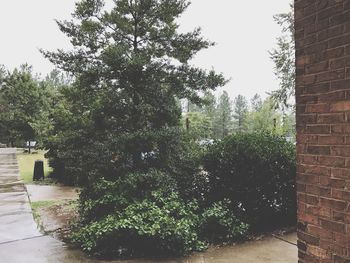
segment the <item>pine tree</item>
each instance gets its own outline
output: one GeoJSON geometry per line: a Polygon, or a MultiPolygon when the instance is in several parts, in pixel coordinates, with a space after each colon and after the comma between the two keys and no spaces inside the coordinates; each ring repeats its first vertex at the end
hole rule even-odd
{"type": "Polygon", "coordinates": [[[263,105],[263,103],[260,95],[259,94],[255,94],[251,100],[251,106],[253,111],[260,111],[263,105]]]}
{"type": "Polygon", "coordinates": [[[76,9],[73,15],[74,20],[58,22],[60,30],[69,37],[74,47],[72,51],[43,52],[57,67],[66,71],[75,76],[75,82],[71,90],[65,92],[71,118],[69,125],[73,128],[61,132],[62,152],[65,152],[66,171],[71,172],[73,176],[90,174],[112,178],[133,171],[141,171],[150,167],[165,168],[171,159],[169,155],[177,138],[181,115],[181,108],[178,101],[185,98],[194,103],[202,103],[200,92],[212,90],[225,84],[223,76],[212,71],[208,72],[192,66],[188,63],[199,51],[211,47],[213,43],[204,39],[199,28],[190,33],[179,33],[177,19],[188,7],[188,0],[115,0],[112,8],[107,8],[102,0],[82,0],[76,4],[76,9]],[[98,169],[97,158],[100,160],[103,173],[98,169]],[[152,153],[152,159],[145,158],[145,153],[152,153]],[[79,154],[73,152],[72,148],[80,149],[79,154]],[[73,161],[72,156],[78,160],[73,161]]]}
{"type": "Polygon", "coordinates": [[[215,113],[214,122],[214,134],[216,138],[223,138],[225,137],[231,132],[232,128],[232,103],[228,94],[225,90],[222,95],[219,98],[217,106],[215,113]]]}
{"type": "Polygon", "coordinates": [[[233,117],[235,121],[235,130],[238,132],[243,132],[245,129],[245,122],[244,124],[246,114],[248,111],[248,103],[246,98],[242,95],[238,95],[235,99],[234,102],[233,117]]]}

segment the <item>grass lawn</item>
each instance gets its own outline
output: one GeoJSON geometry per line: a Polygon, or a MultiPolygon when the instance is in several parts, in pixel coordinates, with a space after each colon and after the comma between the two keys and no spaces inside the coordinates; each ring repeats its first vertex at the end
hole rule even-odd
{"type": "Polygon", "coordinates": [[[48,160],[44,158],[45,151],[39,150],[38,153],[31,154],[27,153],[24,153],[22,149],[17,150],[17,157],[19,165],[20,175],[25,184],[31,183],[33,182],[33,178],[34,164],[36,160],[43,160],[44,162],[44,167],[45,177],[49,176],[48,175],[51,171],[51,169],[48,164],[48,160]]]}

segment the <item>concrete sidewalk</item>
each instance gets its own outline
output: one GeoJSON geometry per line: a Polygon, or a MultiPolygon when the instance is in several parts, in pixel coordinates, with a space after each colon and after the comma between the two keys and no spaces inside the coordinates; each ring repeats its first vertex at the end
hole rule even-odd
{"type": "MultiPolygon", "coordinates": [[[[102,263],[108,261],[102,261],[89,258],[80,251],[67,248],[65,244],[49,236],[42,235],[38,230],[32,215],[27,192],[22,182],[20,181],[15,149],[0,149],[0,262],[9,263],[78,263],[82,262],[93,263],[102,263]]],[[[211,248],[207,251],[203,253],[195,253],[191,257],[155,262],[162,263],[261,263],[297,263],[297,247],[292,243],[296,242],[296,235],[292,234],[285,237],[286,241],[273,237],[268,237],[258,241],[251,242],[247,242],[241,245],[218,248],[211,248]]],[[[156,261],[144,260],[131,260],[129,261],[111,261],[109,262],[138,263],[150,263],[156,261]]]]}
{"type": "Polygon", "coordinates": [[[28,238],[37,237],[41,235],[37,228],[32,216],[31,208],[28,201],[28,196],[25,188],[18,175],[19,173],[16,158],[16,151],[13,149],[0,149],[0,243],[11,242],[28,238]]]}
{"type": "Polygon", "coordinates": [[[43,263],[78,262],[91,262],[83,254],[78,251],[68,250],[63,243],[40,233],[34,220],[29,202],[28,195],[25,186],[20,180],[18,166],[16,156],[16,149],[12,149],[0,148],[0,262],[9,263],[43,263]]]}

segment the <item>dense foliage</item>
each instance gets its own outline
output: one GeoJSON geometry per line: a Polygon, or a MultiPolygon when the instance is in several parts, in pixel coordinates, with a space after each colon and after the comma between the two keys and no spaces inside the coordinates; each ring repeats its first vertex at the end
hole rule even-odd
{"type": "Polygon", "coordinates": [[[225,199],[225,200],[213,203],[210,207],[205,210],[201,216],[200,229],[200,236],[208,242],[217,243],[233,240],[244,236],[248,230],[249,226],[238,219],[235,214],[230,207],[230,201],[225,199]]]}
{"type": "Polygon", "coordinates": [[[18,69],[12,71],[0,70],[0,142],[12,146],[23,147],[26,140],[35,140],[41,142],[45,137],[50,126],[50,106],[54,95],[53,88],[48,81],[39,79],[32,71],[31,67],[27,65],[23,65],[18,69]]]}
{"type": "Polygon", "coordinates": [[[131,174],[114,182],[101,179],[89,188],[85,188],[81,195],[81,205],[82,227],[79,226],[72,236],[72,241],[80,245],[85,251],[96,255],[111,256],[147,256],[182,255],[194,251],[205,249],[208,243],[232,240],[243,237],[247,230],[247,225],[238,220],[229,209],[225,202],[218,202],[207,208],[201,206],[196,199],[182,198],[178,191],[180,190],[176,181],[170,176],[156,170],[143,174],[131,174]]]}
{"type": "Polygon", "coordinates": [[[200,165],[203,151],[197,143],[194,135],[181,129],[181,100],[185,99],[194,104],[206,104],[201,94],[207,94],[226,83],[223,76],[212,71],[207,72],[189,65],[191,58],[201,50],[213,45],[202,37],[199,28],[189,33],[178,33],[177,17],[189,6],[186,0],[118,0],[110,7],[105,7],[102,0],[83,0],[77,3],[73,21],[58,22],[61,31],[69,36],[74,47],[73,51],[42,52],[58,67],[70,73],[75,78],[73,83],[60,89],[61,97],[52,114],[52,128],[47,141],[48,155],[56,177],[64,182],[83,186],[80,198],[80,221],[70,239],[89,253],[100,255],[114,255],[125,256],[144,255],[183,254],[204,248],[208,243],[239,238],[246,232],[247,225],[235,218],[222,199],[212,204],[205,201],[209,183],[200,165]],[[218,226],[219,232],[213,231],[218,226]]]}
{"type": "MultiPolygon", "coordinates": [[[[35,139],[45,146],[54,177],[63,183],[82,186],[79,203],[80,218],[69,239],[88,253],[101,256],[151,256],[180,255],[202,250],[210,244],[218,244],[243,238],[248,230],[260,231],[271,226],[276,227],[295,222],[295,165],[294,146],[278,135],[290,136],[293,119],[288,119],[275,109],[270,98],[263,101],[258,95],[254,96],[250,108],[245,97],[239,94],[233,103],[225,90],[216,101],[213,90],[227,83],[222,75],[191,66],[191,59],[200,51],[214,44],[203,38],[200,28],[188,33],[179,33],[177,20],[190,4],[185,0],[116,0],[105,5],[103,0],[81,0],[76,3],[76,8],[71,21],[58,22],[59,29],[69,37],[73,46],[73,51],[41,52],[67,75],[55,70],[43,80],[35,76],[28,65],[9,73],[0,67],[0,142],[22,145],[25,140],[35,139]],[[186,115],[182,111],[183,103],[187,104],[186,115]],[[244,134],[258,130],[266,132],[244,134]]],[[[276,64],[277,75],[282,78],[283,90],[272,95],[283,100],[293,78],[290,54],[291,46],[287,46],[281,37],[278,50],[271,54],[276,64]]],[[[278,16],[280,25],[290,22],[291,16],[278,16]]]]}
{"type": "Polygon", "coordinates": [[[252,230],[260,230],[270,227],[276,227],[295,223],[296,217],[296,203],[295,180],[296,169],[295,158],[295,148],[293,144],[287,142],[284,138],[269,134],[254,133],[252,134],[239,134],[228,137],[222,141],[214,144],[209,150],[205,157],[204,166],[208,172],[209,182],[209,192],[208,199],[212,202],[219,201],[227,199],[231,201],[230,207],[238,218],[251,225],[252,230]]]}
{"type": "Polygon", "coordinates": [[[124,209],[114,211],[100,220],[90,222],[73,234],[72,239],[75,242],[80,244],[85,251],[99,255],[139,256],[170,255],[182,255],[195,250],[200,250],[205,247],[203,242],[199,241],[197,233],[197,226],[199,219],[197,211],[197,206],[195,202],[187,203],[183,202],[176,193],[155,191],[138,202],[129,203],[124,209]]]}
{"type": "MultiPolygon", "coordinates": [[[[225,138],[234,132],[242,133],[247,130],[248,103],[242,95],[238,96],[233,111],[231,99],[225,91],[216,104],[213,90],[227,83],[222,75],[190,66],[191,59],[200,51],[214,44],[203,38],[200,28],[188,33],[179,33],[177,20],[190,4],[185,0],[116,0],[107,5],[101,0],[82,0],[77,3],[72,21],[58,22],[60,30],[69,37],[73,46],[73,51],[43,52],[58,68],[67,72],[73,79],[66,83],[53,75],[45,83],[54,88],[53,98],[47,102],[52,110],[46,110],[47,128],[44,142],[56,178],[67,184],[76,184],[82,186],[80,198],[80,220],[72,231],[71,240],[87,252],[95,255],[110,256],[131,256],[180,255],[205,248],[208,244],[230,241],[244,237],[250,225],[254,228],[265,226],[265,221],[286,223],[294,220],[295,204],[293,171],[295,162],[293,147],[280,138],[272,135],[237,135],[225,138]],[[185,100],[188,104],[186,116],[182,116],[182,104],[185,100]],[[213,137],[224,139],[210,146],[213,137]]],[[[254,111],[264,111],[264,104],[255,97],[254,111]]]]}
{"type": "MultiPolygon", "coordinates": [[[[226,91],[224,92],[216,99],[209,99],[210,104],[199,106],[193,106],[189,107],[190,111],[183,115],[183,126],[187,125],[186,127],[193,138],[200,142],[216,139],[222,139],[229,135],[236,133],[266,132],[280,135],[285,137],[292,141],[295,141],[295,113],[291,110],[286,110],[282,111],[276,108],[275,98],[269,97],[264,100],[257,94],[250,100],[250,105],[244,95],[238,95],[232,103],[226,91]]],[[[212,98],[206,94],[203,98],[212,98]]]]}
{"type": "Polygon", "coordinates": [[[199,104],[202,100],[199,93],[212,90],[226,83],[223,76],[212,71],[208,72],[191,66],[189,62],[200,50],[210,47],[212,43],[202,38],[200,28],[188,33],[178,33],[177,19],[188,6],[188,2],[183,0],[169,0],[165,1],[151,0],[144,1],[134,0],[119,0],[114,2],[113,6],[106,8],[102,0],[83,0],[77,3],[73,21],[58,22],[61,31],[69,36],[74,47],[73,51],[43,52],[47,57],[60,68],[72,74],[75,78],[74,84],[63,93],[66,102],[64,123],[57,122],[48,147],[50,150],[48,154],[54,166],[57,175],[72,183],[90,184],[100,177],[115,179],[131,172],[142,171],[152,168],[167,169],[171,159],[178,154],[174,150],[181,133],[179,129],[181,116],[180,99],[186,99],[199,104]]]}

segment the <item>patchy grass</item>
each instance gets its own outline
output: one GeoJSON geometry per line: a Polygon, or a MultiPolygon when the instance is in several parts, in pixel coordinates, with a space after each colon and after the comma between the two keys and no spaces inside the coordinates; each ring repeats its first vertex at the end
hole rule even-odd
{"type": "Polygon", "coordinates": [[[51,171],[51,169],[48,164],[48,160],[44,157],[45,151],[40,150],[36,153],[32,154],[22,152],[24,151],[22,150],[18,150],[17,153],[17,157],[19,165],[20,175],[25,184],[32,183],[33,181],[33,177],[34,165],[36,160],[43,160],[44,162],[44,167],[45,177],[49,176],[48,175],[51,171]]]}
{"type": "Polygon", "coordinates": [[[37,201],[31,202],[31,205],[34,219],[36,222],[41,232],[47,234],[57,234],[57,237],[64,239],[70,232],[70,224],[78,218],[78,200],[51,200],[49,201],[37,201]]]}
{"type": "Polygon", "coordinates": [[[34,219],[36,221],[39,228],[41,232],[45,232],[44,226],[43,225],[41,221],[40,210],[41,209],[51,207],[61,202],[57,201],[34,201],[36,202],[31,202],[31,206],[34,219]]]}

